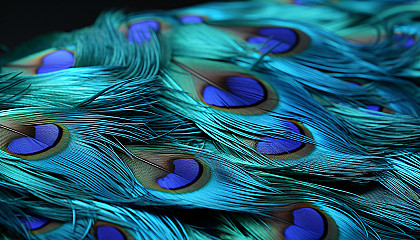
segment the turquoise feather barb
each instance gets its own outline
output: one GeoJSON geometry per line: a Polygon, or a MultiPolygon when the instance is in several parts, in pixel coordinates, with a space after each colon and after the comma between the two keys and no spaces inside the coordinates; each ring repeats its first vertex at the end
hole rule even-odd
{"type": "Polygon", "coordinates": [[[114,240],[161,239],[317,240],[420,239],[420,40],[420,2],[395,0],[381,1],[256,0],[206,4],[164,11],[128,12],[114,10],[101,14],[91,26],[65,33],[53,33],[27,42],[0,57],[0,240],[28,239],[81,239],[114,240]]]}

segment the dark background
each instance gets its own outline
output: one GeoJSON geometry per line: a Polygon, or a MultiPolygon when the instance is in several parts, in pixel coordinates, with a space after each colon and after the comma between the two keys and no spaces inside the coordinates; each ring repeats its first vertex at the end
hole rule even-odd
{"type": "Polygon", "coordinates": [[[100,13],[105,10],[112,9],[125,9],[129,11],[138,11],[154,9],[168,9],[179,8],[206,2],[210,0],[152,0],[147,2],[139,0],[135,1],[88,1],[68,1],[64,0],[48,1],[39,1],[35,0],[31,1],[7,0],[0,3],[0,54],[6,50],[11,49],[21,43],[39,35],[55,31],[69,31],[91,25],[100,13]]]}

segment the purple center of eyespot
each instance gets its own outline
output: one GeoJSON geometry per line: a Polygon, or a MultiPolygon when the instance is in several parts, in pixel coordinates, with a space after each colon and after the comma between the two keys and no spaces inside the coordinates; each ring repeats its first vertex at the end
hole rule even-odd
{"type": "Polygon", "coordinates": [[[323,218],[319,212],[311,208],[301,208],[293,211],[294,220],[294,224],[290,226],[285,230],[284,235],[287,240],[318,240],[324,235],[325,229],[325,223],[323,218]]]}
{"type": "Polygon", "coordinates": [[[413,189],[415,193],[416,193],[419,198],[420,196],[420,189],[415,188],[413,189]]]}
{"type": "Polygon", "coordinates": [[[377,105],[366,105],[366,109],[368,109],[374,111],[380,111],[381,109],[381,107],[377,105]]]}
{"type": "Polygon", "coordinates": [[[303,5],[306,3],[302,0],[294,0],[293,3],[299,5],[303,5]]]}
{"type": "Polygon", "coordinates": [[[44,124],[35,126],[35,138],[29,137],[23,137],[12,140],[7,147],[8,151],[12,153],[25,155],[28,154],[32,154],[36,153],[41,152],[51,147],[59,140],[60,130],[55,124],[44,124]]]}
{"type": "Polygon", "coordinates": [[[23,218],[19,218],[20,221],[24,224],[25,224],[25,228],[32,231],[40,228],[46,225],[50,220],[42,217],[36,216],[38,217],[32,216],[31,216],[29,220],[29,222],[27,219],[23,218]]]}
{"type": "Polygon", "coordinates": [[[287,28],[283,28],[277,27],[279,28],[261,28],[258,33],[262,36],[253,36],[248,39],[248,43],[255,44],[266,44],[259,52],[264,53],[270,50],[270,52],[276,54],[283,53],[289,51],[297,45],[298,39],[297,34],[292,30],[287,28]]]}
{"type": "Polygon", "coordinates": [[[160,26],[158,22],[154,20],[147,20],[139,22],[133,24],[129,26],[129,31],[128,29],[127,37],[129,42],[135,42],[139,44],[141,44],[145,41],[147,41],[151,39],[151,31],[157,32],[160,28],[160,26]]]}
{"type": "Polygon", "coordinates": [[[69,51],[65,50],[57,50],[45,56],[42,61],[42,66],[37,70],[37,74],[41,74],[46,73],[57,71],[69,68],[73,66],[74,64],[74,58],[73,54],[69,51]]]}
{"type": "MultiPolygon", "coordinates": [[[[267,137],[262,138],[266,141],[261,141],[256,144],[256,150],[261,153],[270,155],[275,154],[282,154],[291,152],[299,148],[304,144],[302,143],[294,140],[286,139],[282,139],[267,137]]],[[[300,134],[300,131],[298,127],[293,123],[289,121],[285,121],[286,128],[291,131],[300,134]]]]}
{"type": "Polygon", "coordinates": [[[366,107],[365,105],[366,109],[373,111],[377,111],[378,113],[372,112],[366,112],[370,114],[379,116],[383,116],[383,114],[379,113],[380,111],[381,113],[382,108],[381,106],[375,105],[366,105],[366,107]]]}
{"type": "Polygon", "coordinates": [[[191,15],[185,15],[187,16],[182,16],[180,19],[181,22],[185,24],[203,23],[201,22],[203,22],[203,18],[201,16],[191,15]]]}
{"type": "Polygon", "coordinates": [[[360,87],[362,85],[360,83],[354,82],[349,81],[348,83],[354,86],[360,87]]]}
{"type": "Polygon", "coordinates": [[[413,36],[405,34],[400,33],[400,34],[395,35],[395,37],[397,40],[398,41],[404,41],[404,48],[410,48],[413,44],[414,46],[414,44],[416,40],[413,36]]]}
{"type": "Polygon", "coordinates": [[[174,173],[170,173],[166,176],[164,178],[158,179],[158,185],[163,188],[172,190],[181,188],[186,186],[194,182],[199,177],[200,173],[200,164],[196,160],[192,159],[177,159],[173,161],[174,167],[175,165],[174,173]]]}
{"type": "Polygon", "coordinates": [[[112,226],[101,226],[97,228],[97,239],[100,240],[125,240],[125,238],[123,234],[116,228],[112,226]]]}
{"type": "Polygon", "coordinates": [[[264,100],[265,98],[265,90],[261,84],[256,80],[252,78],[248,77],[238,76],[234,76],[230,77],[227,77],[225,83],[228,91],[223,90],[214,86],[208,86],[204,89],[203,94],[203,99],[207,104],[219,107],[245,107],[254,105],[264,100]]]}

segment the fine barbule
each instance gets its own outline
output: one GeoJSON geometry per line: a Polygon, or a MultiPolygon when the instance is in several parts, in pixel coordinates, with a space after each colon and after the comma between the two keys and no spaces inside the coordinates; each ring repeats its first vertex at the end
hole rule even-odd
{"type": "Polygon", "coordinates": [[[386,0],[250,0],[248,1],[210,3],[178,9],[137,12],[114,10],[102,13],[93,25],[70,32],[53,33],[35,38],[2,55],[0,63],[0,239],[70,240],[74,239],[127,240],[147,239],[306,240],[420,239],[420,1],[386,0]]]}

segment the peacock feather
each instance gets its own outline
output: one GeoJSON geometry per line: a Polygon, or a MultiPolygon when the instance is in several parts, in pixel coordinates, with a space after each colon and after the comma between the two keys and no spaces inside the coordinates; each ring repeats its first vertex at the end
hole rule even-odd
{"type": "Polygon", "coordinates": [[[92,25],[78,30],[49,34],[27,42],[0,57],[0,239],[90,239],[107,240],[172,239],[305,240],[420,239],[420,23],[420,1],[300,0],[253,0],[205,4],[178,9],[135,12],[113,10],[102,13],[92,25]]]}

